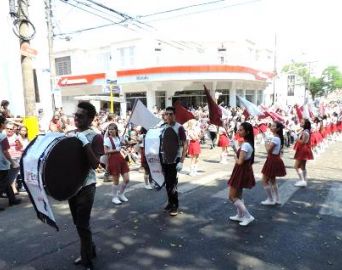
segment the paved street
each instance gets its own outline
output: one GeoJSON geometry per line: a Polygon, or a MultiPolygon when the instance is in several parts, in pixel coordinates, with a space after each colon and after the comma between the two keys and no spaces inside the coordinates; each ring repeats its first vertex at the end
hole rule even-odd
{"type": "MultiPolygon", "coordinates": [[[[336,142],[330,146],[326,152],[308,165],[309,184],[306,189],[300,189],[293,186],[297,178],[293,165],[293,150],[287,149],[284,157],[288,175],[279,181],[282,200],[282,206],[268,207],[259,204],[265,197],[260,181],[260,171],[265,159],[264,147],[258,146],[254,171],[258,179],[256,187],[245,192],[245,201],[256,220],[247,227],[241,227],[236,223],[228,221],[228,216],[236,213],[231,203],[227,202],[227,187],[226,182],[234,164],[231,156],[228,165],[218,164],[220,149],[204,149],[200,165],[200,176],[189,177],[185,172],[181,174],[179,188],[181,213],[176,217],[171,218],[162,210],[166,201],[166,194],[164,189],[160,192],[145,190],[143,186],[143,175],[134,169],[131,174],[131,183],[127,195],[129,202],[117,207],[111,203],[111,184],[99,182],[93,214],[92,226],[98,251],[98,257],[95,262],[96,269],[118,269],[122,270],[143,269],[157,270],[164,269],[174,270],[179,269],[217,269],[304,270],[341,269],[342,261],[342,161],[341,156],[342,142],[336,142]]],[[[83,269],[78,266],[73,266],[72,262],[79,254],[79,246],[78,239],[67,204],[63,202],[54,202],[53,207],[57,222],[60,228],[58,232],[36,219],[34,210],[26,195],[21,195],[25,204],[9,208],[0,213],[0,269],[50,269],[83,269]]],[[[0,206],[5,206],[8,200],[0,199],[0,206]]],[[[189,160],[187,158],[184,171],[188,168],[189,160]]]]}

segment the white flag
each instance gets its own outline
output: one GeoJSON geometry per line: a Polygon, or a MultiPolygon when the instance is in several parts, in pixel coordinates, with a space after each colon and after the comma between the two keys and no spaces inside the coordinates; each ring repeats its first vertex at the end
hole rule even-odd
{"type": "Polygon", "coordinates": [[[246,109],[250,115],[257,116],[262,114],[262,113],[259,109],[255,104],[251,102],[246,99],[239,96],[236,96],[239,98],[240,102],[246,109]]]}
{"type": "Polygon", "coordinates": [[[132,112],[131,118],[130,118],[129,122],[134,124],[135,125],[144,127],[147,130],[151,128],[156,126],[160,121],[161,119],[157,117],[151,112],[147,109],[145,105],[139,100],[137,100],[136,104],[132,112]]]}
{"type": "Polygon", "coordinates": [[[225,108],[220,105],[219,106],[220,110],[221,108],[222,114],[222,120],[229,120],[231,117],[231,113],[230,111],[225,109],[225,108]]]}

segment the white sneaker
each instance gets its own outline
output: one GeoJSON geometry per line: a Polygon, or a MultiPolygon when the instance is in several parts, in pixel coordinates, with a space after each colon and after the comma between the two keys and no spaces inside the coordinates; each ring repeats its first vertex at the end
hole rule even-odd
{"type": "Polygon", "coordinates": [[[145,184],[145,189],[151,190],[154,188],[149,184],[145,184]]]}
{"type": "Polygon", "coordinates": [[[128,201],[127,197],[123,194],[118,194],[118,198],[123,202],[127,202],[128,201]]]}
{"type": "Polygon", "coordinates": [[[279,200],[275,200],[275,204],[277,205],[281,205],[282,204],[280,198],[279,200]]]}
{"type": "Polygon", "coordinates": [[[277,203],[275,201],[271,200],[268,198],[266,200],[262,201],[261,202],[262,205],[267,205],[272,206],[270,205],[274,205],[277,203]]]}
{"type": "Polygon", "coordinates": [[[243,222],[241,221],[243,221],[243,217],[240,217],[238,214],[234,216],[230,216],[229,219],[233,221],[243,222]]]}
{"type": "Polygon", "coordinates": [[[243,217],[242,220],[239,224],[241,226],[246,226],[253,221],[254,221],[255,218],[251,215],[248,217],[243,217]]]}
{"type": "Polygon", "coordinates": [[[194,171],[190,171],[189,176],[196,176],[196,173],[194,171]]]}
{"type": "Polygon", "coordinates": [[[297,187],[306,187],[307,186],[307,182],[303,180],[299,180],[301,181],[297,181],[294,185],[297,187]]]}
{"type": "Polygon", "coordinates": [[[113,203],[117,205],[119,205],[123,202],[120,201],[118,197],[113,197],[112,202],[113,203]]]}

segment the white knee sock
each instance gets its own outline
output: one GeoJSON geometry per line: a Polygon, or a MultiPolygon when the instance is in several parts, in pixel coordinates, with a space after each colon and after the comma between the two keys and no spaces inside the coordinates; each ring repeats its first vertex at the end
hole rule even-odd
{"type": "Polygon", "coordinates": [[[307,170],[305,169],[306,170],[302,170],[303,176],[303,180],[306,181],[307,181],[307,170]]]}
{"type": "Polygon", "coordinates": [[[234,204],[236,207],[240,212],[241,214],[242,212],[242,216],[245,217],[249,218],[251,216],[246,207],[243,201],[239,199],[237,199],[234,203],[234,204]]]}
{"type": "Polygon", "coordinates": [[[268,183],[268,185],[265,185],[264,188],[265,191],[267,196],[270,201],[273,201],[272,190],[271,191],[271,187],[268,183]]]}
{"type": "Polygon", "coordinates": [[[114,184],[112,186],[112,193],[113,197],[117,197],[118,193],[119,186],[114,184]]]}
{"type": "Polygon", "coordinates": [[[303,171],[301,169],[297,169],[297,173],[299,177],[300,180],[304,180],[303,171]]]}
{"type": "Polygon", "coordinates": [[[274,194],[274,199],[277,201],[281,200],[280,199],[279,194],[278,185],[275,183],[276,184],[272,185],[272,190],[274,194]]]}
{"type": "Polygon", "coordinates": [[[123,194],[124,193],[127,186],[127,183],[123,182],[121,185],[120,190],[120,194],[123,194]]]}

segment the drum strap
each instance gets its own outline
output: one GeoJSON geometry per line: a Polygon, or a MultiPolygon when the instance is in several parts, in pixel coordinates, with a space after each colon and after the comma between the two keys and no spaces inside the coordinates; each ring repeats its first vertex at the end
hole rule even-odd
{"type": "Polygon", "coordinates": [[[113,150],[117,149],[116,148],[115,144],[112,137],[108,137],[110,141],[110,142],[112,145],[113,150]]]}
{"type": "Polygon", "coordinates": [[[116,148],[115,144],[112,137],[109,137],[109,139],[111,143],[113,150],[117,149],[116,148]]]}

